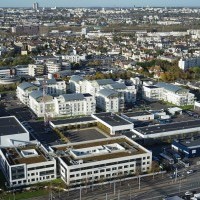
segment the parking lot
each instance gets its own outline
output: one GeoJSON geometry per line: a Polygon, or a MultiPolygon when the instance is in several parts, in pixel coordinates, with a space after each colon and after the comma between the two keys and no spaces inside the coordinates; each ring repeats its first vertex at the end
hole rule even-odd
{"type": "Polygon", "coordinates": [[[93,140],[105,138],[107,137],[102,133],[101,132],[99,129],[95,128],[87,128],[89,129],[85,129],[73,130],[64,132],[64,134],[70,141],[71,142],[79,142],[84,141],[93,140]]]}

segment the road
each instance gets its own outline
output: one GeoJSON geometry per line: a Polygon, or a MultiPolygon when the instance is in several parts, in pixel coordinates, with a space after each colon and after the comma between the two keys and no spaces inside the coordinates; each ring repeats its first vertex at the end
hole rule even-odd
{"type": "MultiPolygon", "coordinates": [[[[169,174],[161,175],[155,175],[154,180],[153,177],[141,178],[140,185],[140,190],[139,188],[138,179],[122,181],[114,184],[115,183],[105,185],[101,185],[93,187],[81,189],[82,188],[68,192],[57,193],[53,193],[53,199],[64,200],[101,200],[140,200],[161,200],[165,196],[178,195],[183,196],[186,191],[195,191],[200,192],[200,170],[198,166],[194,174],[187,175],[185,170],[179,172],[181,176],[176,179],[170,179],[169,174]]],[[[38,197],[31,200],[46,200],[52,198],[46,197],[38,197]]]]}

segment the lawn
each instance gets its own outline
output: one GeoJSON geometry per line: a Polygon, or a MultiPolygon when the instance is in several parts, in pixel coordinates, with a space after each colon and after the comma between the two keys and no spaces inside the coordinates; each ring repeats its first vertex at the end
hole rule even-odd
{"type": "Polygon", "coordinates": [[[15,195],[15,199],[13,194],[8,194],[3,197],[3,199],[7,200],[11,199],[20,200],[24,200],[35,197],[43,196],[48,194],[48,190],[40,190],[36,191],[29,191],[20,193],[16,193],[15,195]]]}

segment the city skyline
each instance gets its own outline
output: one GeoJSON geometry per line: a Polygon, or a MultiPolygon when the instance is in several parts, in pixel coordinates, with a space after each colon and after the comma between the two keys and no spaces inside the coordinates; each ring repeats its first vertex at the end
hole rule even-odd
{"type": "MultiPolygon", "coordinates": [[[[140,0],[133,0],[135,1],[127,0],[109,0],[111,1],[103,0],[94,0],[96,1],[88,0],[78,0],[71,2],[73,1],[65,0],[49,0],[48,2],[45,0],[39,0],[37,1],[41,7],[55,7],[53,6],[62,7],[130,7],[134,6],[138,7],[145,6],[161,6],[166,7],[164,6],[185,7],[196,7],[200,6],[200,4],[199,0],[193,0],[192,3],[186,0],[181,0],[178,2],[174,3],[174,0],[163,1],[151,0],[145,0],[141,2],[140,0]]],[[[31,1],[19,0],[17,2],[13,2],[13,0],[3,0],[1,3],[1,7],[31,7],[34,2],[36,2],[36,1],[32,0],[31,1]]]]}

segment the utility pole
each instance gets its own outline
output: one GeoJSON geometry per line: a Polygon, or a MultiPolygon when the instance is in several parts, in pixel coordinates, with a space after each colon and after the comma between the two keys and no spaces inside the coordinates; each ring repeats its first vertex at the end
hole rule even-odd
{"type": "Polygon", "coordinates": [[[114,196],[116,193],[116,182],[114,182],[114,196]]]}
{"type": "Polygon", "coordinates": [[[141,187],[140,178],[140,174],[139,176],[139,191],[141,187]]]}
{"type": "Polygon", "coordinates": [[[82,199],[81,194],[81,184],[80,187],[80,200],[82,199]]]}
{"type": "Polygon", "coordinates": [[[106,195],[106,200],[108,200],[107,197],[107,192],[106,195]]]}
{"type": "Polygon", "coordinates": [[[120,200],[120,189],[118,192],[118,200],[120,200]]]}
{"type": "Polygon", "coordinates": [[[177,182],[177,169],[176,167],[175,176],[175,182],[177,182]]]}

